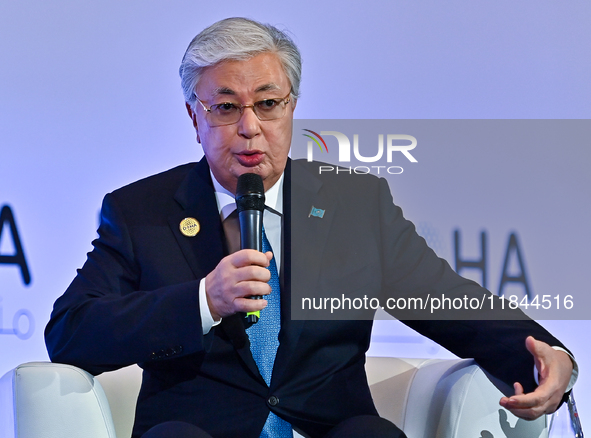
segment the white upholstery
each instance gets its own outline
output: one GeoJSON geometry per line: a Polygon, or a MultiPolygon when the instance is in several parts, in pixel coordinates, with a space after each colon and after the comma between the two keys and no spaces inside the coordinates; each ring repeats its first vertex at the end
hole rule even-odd
{"type": "Polygon", "coordinates": [[[409,438],[547,438],[546,416],[542,417],[535,421],[527,421],[519,419],[499,405],[499,401],[503,394],[499,388],[509,394],[512,388],[488,375],[470,359],[460,360],[436,360],[385,358],[368,358],[366,368],[373,397],[380,415],[397,424],[409,438]]]}
{"type": "Polygon", "coordinates": [[[7,438],[116,438],[108,402],[101,386],[89,373],[75,367],[67,365],[36,362],[21,365],[5,374],[0,381],[0,437],[7,438]]]}
{"type": "MultiPolygon", "coordinates": [[[[502,393],[472,360],[437,360],[382,358],[368,358],[366,367],[370,386],[379,413],[401,427],[409,438],[547,438],[545,417],[533,422],[521,421],[500,407],[498,403],[502,393]]],[[[89,374],[72,366],[46,363],[27,363],[9,371],[0,381],[0,438],[127,438],[131,435],[136,400],[141,380],[141,369],[135,365],[94,378],[89,374]]],[[[506,385],[495,383],[502,388],[506,385]]]]}

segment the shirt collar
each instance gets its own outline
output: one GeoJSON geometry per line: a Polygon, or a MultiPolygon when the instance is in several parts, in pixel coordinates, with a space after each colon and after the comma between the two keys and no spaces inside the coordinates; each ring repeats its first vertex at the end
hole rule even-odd
{"type": "MultiPolygon", "coordinates": [[[[221,185],[210,170],[210,173],[214,187],[218,209],[222,221],[226,219],[236,208],[235,199],[234,195],[223,187],[221,185]]],[[[284,174],[282,173],[279,179],[270,189],[265,192],[265,206],[277,213],[282,214],[283,212],[283,188],[284,174]]]]}

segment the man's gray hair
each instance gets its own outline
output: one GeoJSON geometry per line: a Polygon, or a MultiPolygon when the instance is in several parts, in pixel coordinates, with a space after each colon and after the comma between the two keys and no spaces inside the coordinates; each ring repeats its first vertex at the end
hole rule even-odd
{"type": "Polygon", "coordinates": [[[226,60],[247,60],[259,54],[269,52],[277,54],[291,85],[291,95],[296,99],[299,95],[299,89],[301,78],[301,58],[299,50],[290,37],[273,26],[244,18],[228,18],[215,23],[198,34],[190,43],[183,58],[179,71],[185,101],[193,107],[196,101],[195,90],[204,68],[211,66],[226,60]]]}

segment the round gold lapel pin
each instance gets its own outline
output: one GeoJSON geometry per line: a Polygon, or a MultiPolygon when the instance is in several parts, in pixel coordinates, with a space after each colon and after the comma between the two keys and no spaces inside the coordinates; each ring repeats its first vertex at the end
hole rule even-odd
{"type": "Polygon", "coordinates": [[[181,221],[179,226],[181,233],[185,236],[189,237],[193,237],[199,233],[200,229],[200,224],[195,218],[189,217],[181,221]]]}

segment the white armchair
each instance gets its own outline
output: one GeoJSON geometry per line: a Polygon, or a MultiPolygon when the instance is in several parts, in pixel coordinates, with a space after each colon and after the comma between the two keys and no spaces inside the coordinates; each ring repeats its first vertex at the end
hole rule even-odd
{"type": "MultiPolygon", "coordinates": [[[[437,360],[382,358],[368,358],[366,366],[370,387],[380,415],[389,419],[403,429],[409,438],[547,438],[546,418],[530,422],[518,419],[498,405],[502,393],[495,385],[502,387],[506,385],[492,382],[472,360],[437,360]]],[[[83,370],[67,365],[39,362],[22,364],[7,373],[0,380],[0,438],[130,438],[141,373],[140,367],[134,366],[103,374],[95,378],[83,370]]]]}
{"type": "Polygon", "coordinates": [[[455,360],[380,358],[368,358],[366,366],[371,392],[380,415],[390,420],[400,427],[409,438],[548,438],[547,420],[545,416],[533,421],[519,419],[499,405],[500,398],[505,394],[511,393],[512,388],[487,374],[471,359],[455,360]]]}
{"type": "Polygon", "coordinates": [[[100,384],[88,373],[73,366],[49,363],[34,362],[21,365],[5,374],[0,381],[0,437],[8,438],[116,438],[115,431],[107,398],[100,384]]]}

